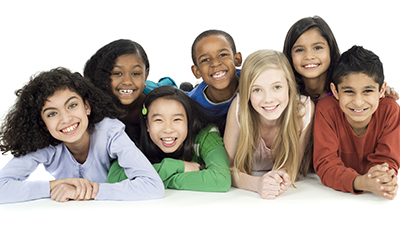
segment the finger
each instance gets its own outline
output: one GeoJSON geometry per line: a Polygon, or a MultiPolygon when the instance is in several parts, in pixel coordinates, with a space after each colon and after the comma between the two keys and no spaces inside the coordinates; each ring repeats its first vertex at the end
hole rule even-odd
{"type": "Polygon", "coordinates": [[[92,196],[93,189],[92,184],[89,180],[85,178],[84,181],[86,189],[85,190],[84,199],[86,200],[90,200],[92,196]]]}
{"type": "Polygon", "coordinates": [[[271,171],[267,173],[268,175],[269,176],[273,179],[278,183],[284,182],[283,181],[283,180],[281,176],[275,171],[271,171]]]}
{"type": "Polygon", "coordinates": [[[91,182],[93,189],[92,193],[92,197],[90,198],[95,199],[96,195],[97,196],[99,188],[99,186],[97,182],[91,182]]]}

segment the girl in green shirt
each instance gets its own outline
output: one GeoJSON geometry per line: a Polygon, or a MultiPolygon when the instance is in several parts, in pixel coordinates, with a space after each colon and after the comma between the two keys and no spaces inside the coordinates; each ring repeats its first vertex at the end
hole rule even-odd
{"type": "MultiPolygon", "coordinates": [[[[170,86],[163,86],[155,89],[145,98],[141,118],[141,132],[140,145],[143,152],[153,165],[163,181],[165,188],[201,191],[225,192],[230,189],[231,181],[229,162],[218,128],[211,124],[212,117],[207,114],[198,103],[189,97],[183,92],[170,86]]],[[[111,166],[108,177],[108,183],[114,183],[127,179],[123,168],[115,161],[111,166]]]]}

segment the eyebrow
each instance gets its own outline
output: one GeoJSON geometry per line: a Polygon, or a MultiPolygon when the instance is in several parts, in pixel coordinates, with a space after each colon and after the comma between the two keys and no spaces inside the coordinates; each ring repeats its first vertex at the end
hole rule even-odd
{"type": "MultiPolygon", "coordinates": [[[[224,51],[228,51],[229,53],[229,49],[227,48],[223,48],[223,49],[216,51],[219,53],[223,52],[224,51]]],[[[208,55],[210,53],[205,53],[203,54],[199,56],[198,56],[197,60],[200,60],[200,58],[208,55]]]]}
{"type": "MultiPolygon", "coordinates": [[[[68,98],[64,104],[64,106],[68,103],[73,99],[78,99],[78,98],[77,96],[73,96],[69,98],[68,98]]],[[[55,109],[57,109],[53,107],[49,107],[45,109],[42,111],[43,115],[46,111],[55,109]]]]}
{"type": "MultiPolygon", "coordinates": [[[[136,64],[138,65],[133,66],[133,69],[138,67],[142,69],[143,68],[140,64],[136,64]]],[[[121,65],[120,65],[114,65],[113,69],[114,68],[117,68],[115,67],[120,68],[124,67],[121,65]]]]}
{"type": "MultiPolygon", "coordinates": [[[[349,86],[343,86],[339,88],[343,90],[350,89],[355,89],[353,87],[349,86]]],[[[376,87],[372,85],[367,85],[369,86],[365,86],[364,89],[376,89],[376,87]]]]}
{"type": "MultiPolygon", "coordinates": [[[[320,44],[326,45],[327,43],[321,41],[319,42],[317,42],[310,45],[314,46],[320,44]]],[[[303,47],[306,46],[301,44],[299,45],[294,46],[293,45],[292,50],[299,47],[303,47]]]]}
{"type": "MultiPolygon", "coordinates": [[[[180,116],[184,117],[185,115],[181,113],[175,113],[177,114],[173,114],[173,116],[180,116]]],[[[151,117],[162,116],[162,114],[161,114],[156,113],[151,116],[151,117]]]]}

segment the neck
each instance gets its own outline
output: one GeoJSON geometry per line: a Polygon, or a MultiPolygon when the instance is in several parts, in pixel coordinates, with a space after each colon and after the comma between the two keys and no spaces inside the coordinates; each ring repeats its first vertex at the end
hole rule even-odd
{"type": "Polygon", "coordinates": [[[317,99],[321,98],[327,94],[328,94],[325,90],[326,75],[327,73],[326,71],[325,73],[316,78],[304,78],[303,76],[303,80],[305,87],[305,92],[309,94],[310,95],[312,99],[317,99]]]}
{"type": "Polygon", "coordinates": [[[90,142],[90,137],[89,132],[87,132],[80,141],[73,143],[64,143],[73,156],[76,160],[78,162],[82,164],[86,161],[89,152],[90,142]]]}
{"type": "Polygon", "coordinates": [[[206,95],[209,100],[214,103],[218,103],[226,101],[232,98],[236,92],[237,90],[238,83],[238,79],[236,77],[235,79],[235,83],[233,84],[229,84],[226,88],[222,89],[217,89],[210,86],[209,85],[205,91],[205,93],[206,95]]]}

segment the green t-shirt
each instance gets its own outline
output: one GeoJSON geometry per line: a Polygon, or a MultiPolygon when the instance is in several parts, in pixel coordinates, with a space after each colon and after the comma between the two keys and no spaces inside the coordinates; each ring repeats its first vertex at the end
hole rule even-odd
{"type": "MultiPolygon", "coordinates": [[[[231,184],[231,178],[228,157],[224,147],[223,141],[216,126],[209,125],[201,130],[195,138],[194,149],[194,156],[192,162],[196,162],[205,167],[203,170],[184,173],[184,165],[183,161],[170,158],[165,158],[159,163],[152,164],[160,176],[166,188],[199,191],[224,192],[229,191],[231,184]]],[[[108,176],[107,183],[113,183],[123,181],[127,178],[123,167],[119,166],[118,162],[114,161],[111,166],[108,176]]]]}

